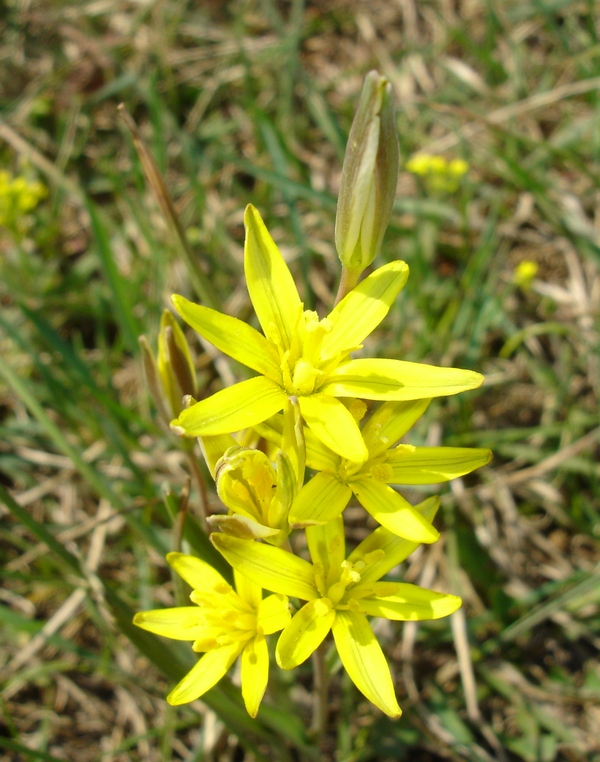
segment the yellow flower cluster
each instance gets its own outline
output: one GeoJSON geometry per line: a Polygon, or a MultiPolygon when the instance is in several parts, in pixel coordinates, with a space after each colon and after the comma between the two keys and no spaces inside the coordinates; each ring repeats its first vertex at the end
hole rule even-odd
{"type": "Polygon", "coordinates": [[[423,153],[413,156],[406,164],[407,171],[422,177],[428,190],[434,193],[439,192],[454,192],[459,188],[462,179],[469,169],[468,163],[461,159],[448,160],[441,156],[431,155],[423,153]]]}
{"type": "MultiPolygon", "coordinates": [[[[370,616],[399,621],[437,619],[453,613],[461,604],[460,597],[384,578],[422,543],[434,543],[440,536],[433,523],[439,500],[433,496],[414,506],[394,488],[398,485],[431,485],[463,476],[486,464],[492,455],[486,448],[420,447],[400,442],[434,399],[478,388],[484,377],[468,369],[439,367],[393,359],[353,357],[370,333],[382,322],[408,279],[408,265],[394,260],[359,279],[376,254],[388,222],[395,191],[395,172],[389,172],[397,153],[387,80],[372,72],[359,107],[338,210],[336,241],[343,270],[337,303],[326,317],[305,309],[292,275],[256,208],[249,205],[245,213],[244,272],[259,328],[175,294],[171,300],[182,319],[214,347],[254,371],[253,376],[196,402],[193,362],[183,334],[169,313],[163,314],[157,360],[143,339],[144,363],[150,388],[163,418],[172,415],[171,429],[180,436],[198,440],[226,513],[208,517],[212,542],[233,569],[235,589],[204,561],[182,554],[169,554],[168,563],[192,586],[191,606],[137,613],[134,624],[159,635],[193,642],[192,649],[205,654],[167,697],[173,705],[195,700],[219,681],[236,660],[240,660],[242,693],[248,712],[255,717],[267,685],[270,661],[265,636],[281,631],[274,653],[278,667],[291,670],[305,661],[331,634],[344,668],[363,695],[390,717],[401,716],[388,663],[369,622],[370,616]],[[380,526],[347,551],[344,511],[353,498],[380,526]],[[304,543],[289,542],[293,531],[304,531],[304,543]],[[294,553],[294,546],[307,548],[307,553],[294,553]]],[[[430,157],[429,164],[412,162],[413,171],[448,182],[465,174],[466,163],[430,157]]]]}
{"type": "Polygon", "coordinates": [[[7,170],[0,170],[0,225],[15,231],[22,231],[24,227],[22,223],[23,218],[36,207],[39,202],[47,193],[46,187],[40,182],[36,180],[31,180],[22,175],[13,176],[7,170]]]}

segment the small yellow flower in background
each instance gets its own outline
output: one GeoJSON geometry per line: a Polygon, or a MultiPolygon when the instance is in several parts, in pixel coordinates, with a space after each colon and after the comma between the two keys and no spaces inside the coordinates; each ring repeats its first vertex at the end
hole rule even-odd
{"type": "Polygon", "coordinates": [[[467,162],[461,159],[447,160],[443,157],[423,153],[413,156],[406,164],[407,171],[422,177],[428,190],[432,192],[453,192],[459,189],[463,176],[468,172],[469,166],[467,162]]]}
{"type": "MultiPolygon", "coordinates": [[[[340,517],[324,525],[306,528],[306,536],[312,563],[284,550],[256,542],[218,534],[211,535],[212,542],[235,569],[266,589],[307,601],[284,628],[277,645],[276,654],[278,665],[285,669],[291,669],[304,662],[332,630],[335,644],[344,667],[359,690],[374,704],[391,717],[399,717],[402,712],[397,702],[387,661],[366,617],[373,616],[402,621],[437,619],[453,613],[461,604],[461,599],[455,596],[427,590],[408,583],[380,581],[382,577],[414,551],[419,544],[398,537],[382,526],[374,531],[346,557],[343,521],[340,517]]],[[[425,520],[431,523],[439,502],[432,497],[419,506],[425,520]]]]}
{"type": "Polygon", "coordinates": [[[513,275],[513,281],[515,285],[524,290],[528,290],[531,286],[533,280],[536,276],[539,268],[536,262],[528,260],[522,260],[515,268],[513,275]]]}
{"type": "Polygon", "coordinates": [[[356,398],[379,400],[408,400],[450,395],[478,387],[484,379],[480,374],[470,371],[388,359],[350,359],[350,353],[360,348],[363,341],[382,321],[409,276],[405,262],[394,261],[379,268],[362,281],[340,301],[326,318],[320,319],[314,311],[305,311],[291,273],[256,209],[250,205],[245,212],[246,236],[244,266],[249,294],[265,335],[239,320],[175,295],[173,302],[181,317],[193,328],[219,349],[261,374],[220,391],[183,411],[170,425],[181,436],[200,437],[234,432],[259,424],[282,410],[290,397],[297,398],[302,418],[317,438],[335,452],[353,462],[365,462],[368,453],[355,418],[339,398],[356,398]]]}
{"type": "Polygon", "coordinates": [[[0,170],[0,225],[18,233],[24,232],[28,228],[27,214],[35,208],[41,199],[47,195],[47,189],[40,181],[28,179],[25,175],[12,176],[7,170],[0,170]]]}
{"type": "Polygon", "coordinates": [[[198,558],[180,553],[170,553],[167,557],[168,564],[192,587],[191,599],[194,606],[140,612],[135,615],[134,624],[155,634],[174,639],[193,641],[193,651],[206,653],[172,691],[166,699],[172,706],[190,702],[198,698],[215,685],[226,673],[241,654],[242,694],[247,711],[252,717],[256,716],[268,682],[269,656],[265,636],[283,629],[291,619],[286,595],[275,594],[263,599],[261,587],[234,571],[236,591],[213,568],[198,558]]]}

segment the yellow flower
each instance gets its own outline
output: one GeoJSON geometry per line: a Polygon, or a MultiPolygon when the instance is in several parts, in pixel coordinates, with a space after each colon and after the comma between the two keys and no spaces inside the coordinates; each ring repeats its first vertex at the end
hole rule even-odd
{"type": "Polygon", "coordinates": [[[513,283],[524,290],[530,289],[533,280],[537,274],[539,268],[537,263],[529,260],[522,260],[515,268],[513,276],[513,283]]]}
{"type": "Polygon", "coordinates": [[[206,653],[166,698],[171,705],[187,703],[200,697],[221,679],[241,654],[242,694],[247,711],[252,717],[256,716],[268,682],[269,657],[265,636],[281,630],[291,620],[286,595],[275,594],[263,599],[261,587],[234,571],[237,592],[210,566],[198,558],[180,553],[170,553],[167,557],[169,564],[192,588],[191,599],[194,606],[140,612],[134,616],[134,624],[153,633],[174,639],[193,641],[193,651],[206,653]]]}
{"type": "MultiPolygon", "coordinates": [[[[309,527],[305,532],[312,563],[281,549],[216,533],[210,536],[213,543],[234,568],[265,588],[307,601],[284,628],[277,645],[276,656],[278,664],[285,669],[292,669],[306,660],[332,629],[335,644],[344,667],[359,690],[373,703],[392,718],[402,714],[396,699],[388,664],[366,616],[377,616],[393,620],[408,621],[440,618],[454,612],[461,604],[461,598],[424,589],[408,583],[380,581],[382,577],[411,553],[419,544],[398,537],[383,527],[373,531],[345,560],[345,544],[343,523],[340,517],[325,525],[309,527]]],[[[426,521],[432,521],[439,501],[429,498],[420,507],[426,521]]]]}
{"type": "Polygon", "coordinates": [[[452,192],[458,189],[463,176],[467,173],[469,166],[467,162],[461,159],[447,160],[443,157],[422,153],[411,157],[406,164],[406,170],[423,178],[426,186],[431,192],[452,192]]]}
{"type": "Polygon", "coordinates": [[[452,447],[417,447],[405,444],[396,444],[423,414],[431,400],[417,400],[406,402],[386,402],[372,414],[361,430],[369,455],[364,464],[356,464],[342,458],[306,432],[307,467],[319,471],[300,491],[290,511],[289,522],[295,528],[328,522],[340,515],[353,494],[374,519],[392,532],[412,541],[431,543],[438,539],[439,533],[410,503],[389,485],[409,485],[437,484],[465,475],[489,462],[492,456],[489,449],[452,447]]]}
{"type": "Polygon", "coordinates": [[[183,411],[171,425],[179,435],[194,437],[223,434],[254,426],[282,410],[288,398],[296,396],[302,417],[315,436],[335,452],[353,462],[364,462],[369,456],[355,419],[339,398],[354,397],[379,400],[407,400],[450,395],[479,386],[484,378],[476,372],[386,359],[350,359],[349,354],[362,346],[363,339],[382,321],[407,278],[409,269],[404,262],[394,261],[376,270],[347,294],[325,319],[320,319],[314,311],[305,311],[289,269],[255,208],[249,205],[245,212],[246,235],[244,267],[249,293],[264,335],[242,321],[189,301],[181,296],[173,296],[173,303],[184,320],[219,349],[261,374],[222,390],[183,411]]]}

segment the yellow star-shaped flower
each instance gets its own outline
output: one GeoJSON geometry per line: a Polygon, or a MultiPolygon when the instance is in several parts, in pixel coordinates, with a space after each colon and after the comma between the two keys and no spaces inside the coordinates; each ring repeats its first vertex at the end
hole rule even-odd
{"type": "Polygon", "coordinates": [[[241,654],[241,672],[242,694],[248,713],[255,718],[268,682],[269,656],[265,636],[282,629],[290,620],[287,597],[280,595],[271,595],[263,600],[261,587],[234,571],[237,593],[218,572],[199,558],[179,553],[169,553],[166,559],[172,567],[192,588],[191,600],[196,605],[136,613],[133,624],[153,633],[174,639],[193,641],[193,650],[206,653],[172,691],[166,699],[172,705],[178,705],[195,700],[215,685],[226,673],[241,654]]]}
{"type": "MultiPolygon", "coordinates": [[[[392,718],[402,714],[396,699],[388,663],[366,617],[373,616],[402,621],[437,619],[453,613],[461,604],[461,599],[456,596],[428,590],[409,583],[381,581],[382,577],[414,551],[418,544],[396,536],[384,527],[380,527],[368,536],[345,559],[345,542],[342,518],[338,518],[325,525],[308,527],[306,537],[312,563],[284,550],[253,541],[217,534],[210,535],[212,542],[235,569],[265,588],[306,601],[281,632],[276,651],[277,662],[283,669],[292,669],[306,660],[332,630],[335,644],[344,667],[359,690],[373,703],[392,718]]],[[[431,522],[440,501],[431,497],[419,506],[425,521],[431,522]]]]}
{"type": "Polygon", "coordinates": [[[376,270],[345,296],[326,318],[320,319],[314,311],[305,311],[290,271],[256,209],[250,205],[245,212],[246,234],[244,264],[248,290],[264,335],[242,321],[174,295],[173,302],[181,317],[200,334],[222,351],[260,374],[216,393],[184,410],[171,425],[182,436],[200,437],[228,433],[256,425],[282,410],[289,397],[297,397],[303,419],[316,436],[332,450],[350,461],[360,463],[366,461],[368,452],[355,420],[340,398],[356,397],[373,400],[409,400],[450,395],[478,387],[484,378],[473,371],[385,359],[350,359],[350,353],[360,348],[363,341],[382,321],[408,277],[408,267],[404,262],[394,261],[376,270]]]}

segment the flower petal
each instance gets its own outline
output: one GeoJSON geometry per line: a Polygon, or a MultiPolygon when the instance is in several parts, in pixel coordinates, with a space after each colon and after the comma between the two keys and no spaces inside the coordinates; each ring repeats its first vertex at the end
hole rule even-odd
{"type": "Polygon", "coordinates": [[[350,487],[342,483],[332,474],[320,472],[304,485],[298,494],[292,506],[288,519],[291,526],[299,528],[330,521],[340,515],[346,506],[352,494],[350,487]]]}
{"type": "Polygon", "coordinates": [[[292,337],[296,329],[302,306],[294,280],[278,248],[267,230],[259,213],[252,205],[247,205],[244,217],[246,232],[244,255],[244,266],[248,290],[255,310],[265,335],[269,341],[282,347],[284,351],[290,348],[292,337]]]}
{"type": "Polygon", "coordinates": [[[362,479],[351,483],[352,490],[361,504],[373,517],[376,521],[401,537],[419,543],[433,543],[439,538],[439,532],[404,498],[384,483],[369,479],[362,479]]]}
{"type": "Polygon", "coordinates": [[[232,566],[262,587],[273,592],[309,600],[319,596],[315,586],[313,569],[311,564],[297,556],[284,550],[249,540],[245,540],[214,533],[209,537],[215,546],[232,566]]]}
{"type": "Polygon", "coordinates": [[[399,588],[395,595],[384,597],[363,598],[360,602],[361,607],[367,615],[381,617],[393,620],[406,621],[432,620],[447,616],[457,610],[462,604],[461,599],[457,596],[432,591],[407,583],[398,583],[399,588]]]}
{"type": "Polygon", "coordinates": [[[239,597],[256,612],[262,600],[262,591],[261,587],[244,575],[234,569],[233,572],[236,591],[239,597]]]}
{"type": "Polygon", "coordinates": [[[225,589],[232,588],[221,575],[211,566],[199,558],[186,554],[175,552],[170,552],[166,557],[168,563],[175,570],[177,574],[189,584],[192,589],[197,590],[202,590],[218,588],[225,589]]]}
{"type": "Polygon", "coordinates": [[[214,626],[206,624],[204,612],[197,606],[190,606],[140,612],[134,616],[133,623],[141,628],[162,636],[178,640],[187,640],[192,641],[207,636],[207,629],[214,630],[214,626]]]}
{"type": "Polygon", "coordinates": [[[244,642],[237,642],[207,652],[171,692],[167,697],[167,702],[172,705],[178,705],[190,702],[198,698],[211,688],[224,676],[244,647],[244,642]]]}
{"type": "Polygon", "coordinates": [[[401,715],[401,710],[397,702],[388,664],[365,616],[351,611],[338,611],[333,626],[333,633],[337,649],[343,664],[350,677],[357,687],[369,700],[390,717],[396,718],[401,715]]]}
{"type": "Polygon", "coordinates": [[[317,438],[333,451],[355,463],[362,463],[367,459],[368,453],[356,421],[343,403],[328,394],[315,393],[309,396],[299,397],[300,410],[305,421],[317,438]]]}
{"type": "Polygon", "coordinates": [[[319,565],[324,571],[326,580],[328,585],[333,583],[328,578],[331,569],[339,581],[340,567],[345,558],[345,540],[343,517],[339,516],[337,518],[321,526],[314,526],[306,528],[306,538],[313,565],[319,565]]]}
{"type": "MultiPolygon", "coordinates": [[[[421,544],[400,537],[385,527],[381,526],[368,535],[352,552],[348,558],[348,562],[355,563],[375,551],[384,550],[384,555],[379,560],[371,561],[361,575],[361,582],[353,589],[358,590],[363,583],[369,584],[380,579],[392,569],[407,558],[421,544]]],[[[414,507],[428,522],[432,523],[439,506],[439,497],[431,497],[414,507]]]]}
{"type": "Polygon", "coordinates": [[[336,613],[328,599],[320,598],[309,602],[296,613],[283,631],[277,643],[276,654],[277,664],[284,669],[292,669],[305,661],[318,647],[326,637],[336,617],[336,613]]]}
{"type": "Polygon", "coordinates": [[[269,656],[266,641],[263,635],[258,635],[249,641],[242,652],[241,661],[241,689],[246,708],[251,717],[256,717],[267,686],[269,670],[269,656]]]}
{"type": "Polygon", "coordinates": [[[320,388],[321,392],[338,397],[354,397],[377,400],[410,400],[451,395],[479,387],[483,381],[483,376],[473,371],[460,369],[440,367],[417,363],[386,359],[356,359],[340,365],[329,375],[327,380],[320,388]]]}
{"type": "Polygon", "coordinates": [[[179,417],[171,423],[172,430],[181,435],[191,437],[224,434],[250,427],[280,411],[287,400],[287,396],[280,386],[270,379],[259,376],[241,382],[222,390],[182,411],[179,417]]]}
{"type": "Polygon", "coordinates": [[[281,531],[263,525],[251,518],[242,514],[225,515],[219,514],[215,514],[208,517],[207,521],[211,527],[218,528],[226,534],[245,539],[262,539],[273,537],[281,531]]]}
{"type": "Polygon", "coordinates": [[[279,358],[274,346],[261,334],[245,322],[204,306],[196,304],[179,295],[172,295],[172,301],[180,316],[198,333],[218,349],[241,363],[277,382],[281,382],[281,370],[279,358]]]}
{"type": "Polygon", "coordinates": [[[391,451],[386,462],[392,469],[392,476],[386,479],[387,484],[402,484],[406,485],[429,484],[444,482],[469,473],[489,462],[492,457],[491,451],[486,449],[450,447],[416,447],[413,451],[401,447],[391,451]]]}
{"type": "Polygon", "coordinates": [[[289,606],[289,602],[287,596],[279,594],[273,594],[262,600],[258,608],[257,621],[257,626],[262,629],[265,635],[271,634],[282,629],[289,623],[291,616],[289,606]]]}
{"type": "Polygon", "coordinates": [[[333,323],[333,329],[324,337],[321,353],[321,360],[330,359],[341,353],[346,354],[361,345],[364,338],[370,334],[385,317],[396,297],[405,284],[408,277],[408,267],[405,262],[396,260],[377,269],[350,291],[331,312],[327,318],[333,323]]]}
{"type": "Polygon", "coordinates": [[[412,427],[425,411],[432,399],[420,399],[418,400],[385,402],[373,413],[362,429],[362,434],[369,451],[369,457],[373,458],[386,451],[402,438],[412,427]]]}

